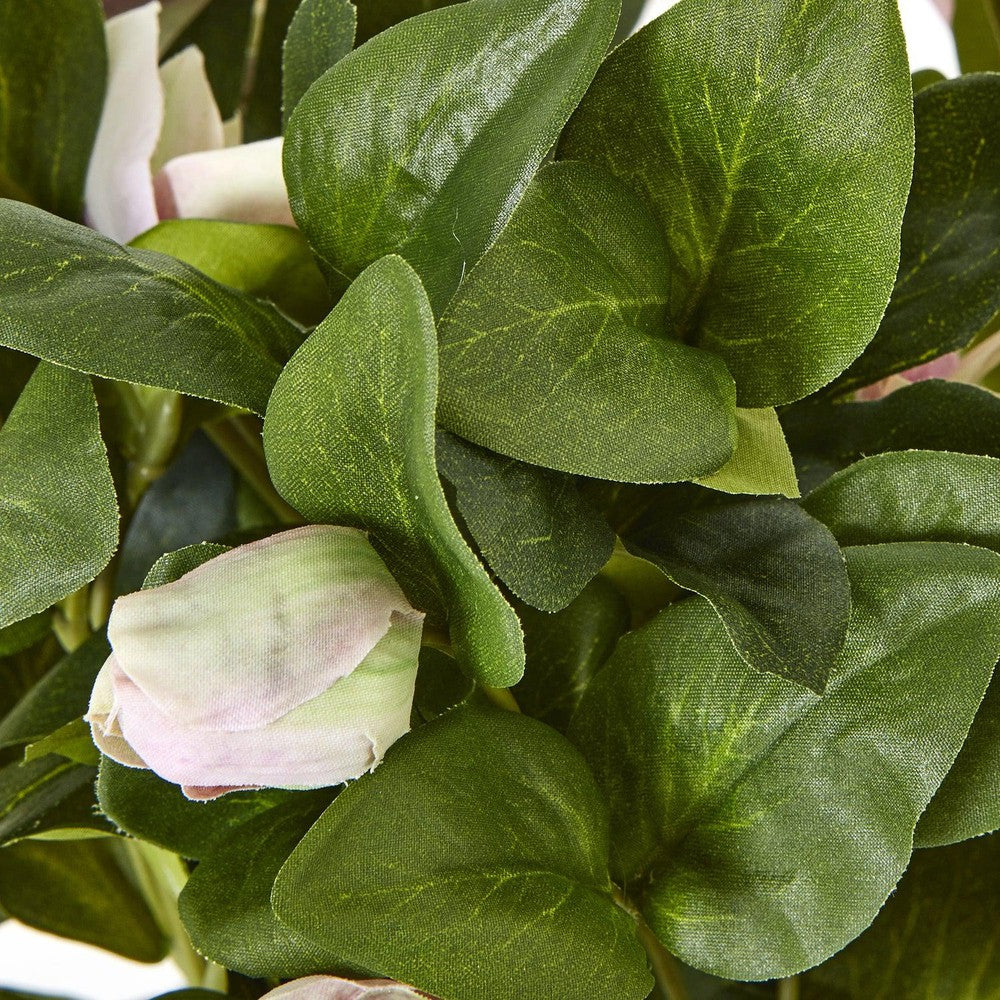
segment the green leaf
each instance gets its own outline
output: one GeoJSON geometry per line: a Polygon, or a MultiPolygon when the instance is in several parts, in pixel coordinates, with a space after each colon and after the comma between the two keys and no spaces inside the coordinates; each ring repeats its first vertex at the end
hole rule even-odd
{"type": "Polygon", "coordinates": [[[215,851],[198,865],[180,896],[180,914],[197,952],[225,967],[253,977],[293,978],[343,967],[344,963],[320,947],[305,942],[279,923],[271,907],[271,892],[280,868],[330,800],[330,792],[302,794],[247,821],[217,846],[215,851]]]}
{"type": "Polygon", "coordinates": [[[449,6],[457,0],[360,0],[357,12],[357,40],[359,45],[395,24],[428,11],[449,6]]]}
{"type": "Polygon", "coordinates": [[[1000,70],[1000,9],[993,0],[956,0],[953,21],[953,28],[958,51],[960,65],[963,73],[974,73],[1000,70]]]}
{"type": "Polygon", "coordinates": [[[487,564],[513,593],[532,606],[550,612],[565,608],[607,561],[614,547],[614,533],[596,508],[579,491],[572,477],[499,456],[446,432],[437,433],[437,468],[454,489],[456,507],[487,564]]]}
{"type": "Polygon", "coordinates": [[[622,593],[602,575],[597,577],[562,611],[550,615],[527,607],[519,613],[525,634],[526,666],[525,675],[514,690],[515,697],[524,712],[563,732],[593,677],[612,653],[618,640],[630,626],[630,609],[622,593]]]}
{"type": "Polygon", "coordinates": [[[434,451],[434,421],[437,373],[434,323],[428,300],[415,273],[400,257],[387,257],[365,271],[287,365],[274,390],[265,420],[264,443],[272,479],[283,497],[311,521],[350,525],[366,530],[415,607],[437,615],[447,608],[452,638],[459,658],[472,675],[493,686],[514,684],[523,671],[523,647],[517,618],[463,539],[450,514],[437,476],[434,451]]]}
{"type": "Polygon", "coordinates": [[[799,497],[799,487],[791,455],[777,415],[773,408],[754,409],[736,408],[737,434],[736,449],[731,459],[717,471],[696,481],[700,485],[722,492],[737,494],[779,494],[788,497],[799,497]]]}
{"type": "Polygon", "coordinates": [[[837,956],[804,976],[802,1000],[996,1000],[1000,995],[1000,927],[994,917],[1000,908],[1000,836],[995,835],[952,847],[918,852],[898,889],[868,931],[837,956]]]}
{"type": "Polygon", "coordinates": [[[4,628],[0,629],[0,658],[6,657],[31,647],[45,637],[50,631],[51,616],[49,612],[43,611],[28,618],[23,619],[4,628]]]}
{"type": "Polygon", "coordinates": [[[0,748],[36,741],[85,715],[95,678],[111,651],[104,634],[97,634],[72,653],[66,655],[47,672],[0,722],[0,748]]]}
{"type": "Polygon", "coordinates": [[[357,16],[354,5],[348,0],[302,0],[291,21],[283,48],[283,91],[282,114],[286,125],[291,113],[311,84],[353,49],[357,16]]]}
{"type": "Polygon", "coordinates": [[[25,842],[0,849],[0,904],[9,915],[37,929],[104,948],[136,961],[157,962],[166,956],[167,943],[141,896],[123,870],[120,844],[110,839],[53,843],[25,842]]]}
{"type": "Polygon", "coordinates": [[[336,283],[342,285],[383,255],[399,252],[421,276],[437,314],[498,231],[590,81],[613,34],[618,11],[614,0],[580,0],[572,4],[546,0],[469,0],[461,5],[429,12],[389,29],[339,61],[312,86],[289,120],[284,149],[285,173],[293,214],[336,283]]]}
{"type": "Polygon", "coordinates": [[[642,629],[627,636],[591,686],[569,729],[611,800],[614,874],[628,892],[635,886],[643,913],[664,944],[688,964],[719,976],[754,980],[790,975],[824,960],[860,933],[874,918],[909,861],[914,825],[962,746],[1000,649],[1000,558],[987,550],[945,543],[901,543],[847,549],[854,610],[845,648],[823,696],[747,667],[732,652],[728,638],[707,602],[696,598],[673,605],[642,629]]]}
{"type": "Polygon", "coordinates": [[[840,548],[829,530],[788,499],[714,496],[694,486],[653,492],[651,505],[622,534],[629,551],[652,562],[679,586],[705,596],[715,608],[740,656],[751,666],[789,678],[816,691],[823,691],[830,670],[842,647],[850,613],[850,587],[840,548]]]}
{"type": "Polygon", "coordinates": [[[103,103],[107,63],[101,6],[94,0],[52,0],[43,4],[7,2],[0,4],[0,196],[30,203],[73,219],[81,217],[85,177],[103,103]]]}
{"type": "Polygon", "coordinates": [[[301,330],[269,305],[217,283],[170,256],[144,250],[124,248],[97,233],[11,201],[0,204],[0,343],[79,371],[179,391],[262,413],[282,364],[301,341],[301,330]]]}
{"type": "MultiPolygon", "coordinates": [[[[100,432],[96,402],[89,378],[47,365],[40,365],[0,431],[0,628],[41,611],[94,579],[109,562],[118,544],[118,506],[105,448],[100,432]]],[[[35,304],[49,329],[57,325],[51,291],[35,304]]]]}
{"type": "Polygon", "coordinates": [[[26,746],[24,754],[25,763],[40,759],[48,754],[56,755],[76,763],[96,767],[100,759],[100,754],[91,737],[90,727],[82,718],[73,720],[52,733],[26,746]]]}
{"type": "Polygon", "coordinates": [[[273,303],[289,316],[306,325],[316,325],[333,306],[325,282],[305,239],[296,229],[285,226],[196,219],[171,219],[138,236],[129,246],[173,256],[220,283],[273,303]]]}
{"type": "Polygon", "coordinates": [[[460,1000],[549,1000],[556,990],[560,1000],[591,1000],[598,996],[643,1000],[652,986],[631,918],[613,903],[608,875],[607,813],[597,788],[581,758],[563,738],[535,720],[496,710],[459,709],[417,730],[392,747],[377,772],[347,787],[312,828],[281,869],[272,898],[279,921],[335,954],[431,993],[460,1000]]]}
{"type": "Polygon", "coordinates": [[[37,364],[37,359],[25,354],[0,347],[0,420],[6,419],[27,383],[37,364]]]}
{"type": "Polygon", "coordinates": [[[899,234],[912,168],[912,92],[896,0],[777,0],[763,5],[751,0],[692,0],[671,9],[613,51],[566,129],[559,155],[601,163],[650,199],[670,243],[671,315],[676,337],[721,356],[736,380],[740,406],[763,407],[803,397],[836,377],[872,339],[888,299],[899,258],[899,234]]]}
{"type": "Polygon", "coordinates": [[[879,331],[869,347],[836,385],[843,390],[865,385],[967,345],[1000,309],[1000,256],[995,251],[1000,218],[1000,74],[976,74],[942,82],[920,91],[915,97],[916,153],[913,182],[902,230],[902,255],[895,287],[879,331]]]}
{"type": "Polygon", "coordinates": [[[469,276],[443,315],[440,326],[441,422],[476,443],[521,460],[567,472],[630,482],[678,481],[712,472],[729,460],[736,442],[735,393],[731,377],[720,359],[667,336],[671,276],[665,264],[668,250],[652,212],[630,190],[605,172],[587,164],[561,163],[544,167],[529,186],[508,225],[469,276]]]}
{"type": "Polygon", "coordinates": [[[150,569],[143,584],[143,589],[164,585],[174,581],[209,560],[230,550],[231,546],[210,542],[200,542],[162,555],[150,569]]]}
{"type": "Polygon", "coordinates": [[[274,789],[234,792],[209,802],[192,802],[184,797],[179,787],[164,781],[149,771],[125,767],[105,757],[101,762],[98,778],[97,793],[101,809],[120,828],[133,836],[155,844],[188,858],[199,859],[215,852],[238,827],[259,814],[275,807],[296,794],[274,789]]]}

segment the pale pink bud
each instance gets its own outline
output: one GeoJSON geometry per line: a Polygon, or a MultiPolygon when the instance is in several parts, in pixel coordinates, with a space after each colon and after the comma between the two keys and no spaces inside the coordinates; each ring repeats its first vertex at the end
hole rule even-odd
{"type": "Polygon", "coordinates": [[[855,399],[862,401],[873,401],[883,398],[892,392],[915,382],[933,379],[951,379],[955,374],[960,364],[960,355],[955,351],[897,374],[889,376],[856,392],[855,399]]]}
{"type": "Polygon", "coordinates": [[[352,981],[330,976],[312,976],[287,983],[266,994],[261,1000],[436,1000],[430,995],[400,983],[385,979],[374,980],[352,981]]]}

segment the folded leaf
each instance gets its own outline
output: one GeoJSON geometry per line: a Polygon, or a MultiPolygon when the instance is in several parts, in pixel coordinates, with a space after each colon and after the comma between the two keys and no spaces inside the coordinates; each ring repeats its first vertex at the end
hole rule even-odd
{"type": "Polygon", "coordinates": [[[912,92],[896,0],[771,0],[692,0],[669,10],[611,53],[566,130],[559,155],[602,164],[650,199],[670,243],[671,313],[674,336],[721,356],[736,380],[740,406],[763,407],[803,397],[836,377],[872,340],[886,305],[898,265],[900,229],[912,168],[912,92]]]}
{"type": "Polygon", "coordinates": [[[832,955],[860,933],[874,918],[908,863],[915,823],[959,752],[1000,650],[1000,557],[985,550],[946,543],[900,543],[847,549],[854,611],[846,644],[823,697],[771,675],[752,671],[736,657],[708,602],[695,598],[673,606],[624,640],[587,692],[569,730],[612,802],[613,875],[627,888],[639,886],[638,901],[651,926],[668,948],[693,967],[731,978],[758,980],[794,974],[832,955]]]}
{"type": "Polygon", "coordinates": [[[469,0],[465,4],[429,12],[388,29],[339,61],[312,86],[288,122],[285,147],[285,173],[294,216],[336,283],[341,286],[387,253],[401,253],[421,276],[437,315],[504,222],[593,76],[614,31],[618,4],[604,0],[469,0]]]}

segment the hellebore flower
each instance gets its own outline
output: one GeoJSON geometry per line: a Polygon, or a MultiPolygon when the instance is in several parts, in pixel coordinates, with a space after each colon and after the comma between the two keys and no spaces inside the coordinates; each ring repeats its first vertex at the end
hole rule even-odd
{"type": "Polygon", "coordinates": [[[95,229],[123,244],[167,218],[204,218],[294,225],[281,169],[281,137],[243,145],[226,145],[238,140],[240,122],[223,123],[204,68],[204,59],[197,46],[189,46],[159,66],[160,55],[173,41],[179,29],[178,13],[193,14],[205,3],[175,2],[167,11],[173,16],[161,27],[160,4],[154,0],[110,17],[105,26],[109,63],[105,101],[87,175],[85,190],[85,221],[95,229]]]}
{"type": "Polygon", "coordinates": [[[287,983],[267,993],[261,1000],[436,1000],[431,996],[399,983],[389,980],[374,980],[352,981],[330,976],[312,976],[287,983]]]}
{"type": "Polygon", "coordinates": [[[289,530],[234,549],[205,563],[171,583],[118,598],[107,626],[112,652],[96,679],[87,716],[95,743],[106,755],[130,767],[147,768],[180,787],[190,799],[211,799],[233,790],[258,787],[313,788],[338,784],[374,769],[390,745],[408,730],[424,615],[410,606],[363,531],[317,524],[289,530]]]}

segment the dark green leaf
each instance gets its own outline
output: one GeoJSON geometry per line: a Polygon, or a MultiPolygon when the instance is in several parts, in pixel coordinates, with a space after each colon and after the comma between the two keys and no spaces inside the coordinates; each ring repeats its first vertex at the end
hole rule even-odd
{"type": "Polygon", "coordinates": [[[0,343],[68,367],[111,378],[172,389],[262,413],[282,364],[302,339],[300,329],[269,305],[217,283],[172,257],[150,251],[124,248],[97,233],[14,202],[0,203],[0,343]]]}
{"type": "Polygon", "coordinates": [[[45,4],[8,2],[0,3],[0,196],[30,203],[72,219],[80,218],[87,167],[103,104],[107,63],[101,8],[97,0],[46,0],[45,4]]]}
{"type": "Polygon", "coordinates": [[[0,347],[0,420],[6,419],[28,381],[37,364],[37,359],[28,355],[0,347]]]}
{"type": "Polygon", "coordinates": [[[650,507],[622,533],[628,550],[651,561],[679,586],[707,597],[721,618],[739,655],[751,666],[787,677],[820,692],[842,646],[850,613],[850,587],[840,548],[828,528],[807,514],[795,502],[782,498],[718,498],[694,486],[653,492],[650,507]]]}
{"type": "Polygon", "coordinates": [[[290,24],[283,48],[283,90],[282,115],[286,125],[289,116],[311,84],[332,66],[349,53],[353,47],[357,15],[354,5],[348,0],[302,0],[290,24]]]}
{"type": "Polygon", "coordinates": [[[1000,225],[1000,74],[977,74],[943,82],[921,90],[915,97],[916,153],[913,182],[902,231],[902,258],[892,297],[878,333],[869,347],[838,383],[838,390],[870,384],[889,374],[913,367],[968,344],[1000,309],[1000,256],[996,252],[996,235],[1000,225]]]}
{"type": "Polygon", "coordinates": [[[987,550],[945,543],[903,543],[847,549],[854,610],[848,639],[823,697],[774,676],[751,670],[736,657],[709,604],[701,599],[682,601],[621,641],[614,656],[591,684],[570,729],[612,802],[613,874],[631,891],[665,946],[694,967],[729,978],[758,979],[790,975],[829,957],[860,933],[876,915],[909,861],[914,825],[962,746],[1000,649],[1000,558],[987,550]]]}
{"type": "Polygon", "coordinates": [[[49,611],[42,611],[30,617],[26,618],[0,629],[0,658],[6,657],[32,646],[48,634],[50,630],[51,617],[49,611]]]}
{"type": "Polygon", "coordinates": [[[190,545],[163,555],[156,561],[147,574],[142,588],[161,586],[174,581],[209,560],[230,550],[231,546],[210,542],[203,542],[190,545]]]}
{"type": "Polygon", "coordinates": [[[453,643],[464,666],[483,682],[501,687],[516,682],[523,670],[523,650],[518,620],[463,539],[448,510],[434,463],[434,420],[437,376],[435,327],[428,300],[414,271],[399,257],[387,257],[366,270],[288,364],[274,390],[265,422],[264,441],[270,473],[283,497],[311,521],[351,525],[367,530],[414,605],[432,613],[448,612],[453,643]]]}
{"type": "Polygon", "coordinates": [[[705,0],[669,10],[611,53],[568,126],[560,155],[600,163],[644,193],[655,209],[670,242],[671,312],[674,336],[722,356],[736,380],[740,406],[761,407],[801,398],[839,374],[872,339],[886,304],[899,261],[899,231],[912,169],[912,92],[896,0],[771,0],[705,0]]]}
{"type": "Polygon", "coordinates": [[[609,559],[614,546],[614,534],[601,515],[579,491],[572,477],[503,457],[442,431],[437,434],[437,460],[439,472],[454,488],[456,506],[486,563],[513,593],[532,606],[547,611],[556,611],[566,606],[609,559]]]}
{"type": "Polygon", "coordinates": [[[421,648],[414,698],[414,711],[418,718],[428,721],[469,700],[478,691],[475,681],[462,672],[455,660],[441,649],[426,645],[421,648]]]}
{"type": "Polygon", "coordinates": [[[157,962],[166,956],[166,941],[144,901],[122,868],[121,845],[111,839],[52,843],[29,841],[3,848],[0,852],[0,904],[9,915],[37,929],[101,947],[137,961],[157,962]]]}
{"type": "Polygon", "coordinates": [[[387,30],[340,61],[313,85],[292,114],[285,141],[285,172],[293,214],[337,284],[342,285],[383,255],[400,252],[422,277],[437,315],[497,232],[590,81],[613,33],[618,10],[615,0],[580,0],[572,5],[551,0],[469,0],[463,4],[430,12],[387,30]]]}
{"type": "Polygon", "coordinates": [[[840,954],[803,977],[803,1000],[996,1000],[1000,995],[1000,929],[995,916],[1000,908],[1000,834],[951,847],[917,852],[898,890],[867,932],[840,954]]]}
{"type": "Polygon", "coordinates": [[[439,996],[475,1000],[550,1000],[588,1000],[609,995],[621,1000],[643,1000],[652,986],[631,918],[613,903],[608,875],[607,811],[582,759],[563,738],[544,725],[513,713],[465,708],[419,728],[391,749],[377,771],[345,789],[292,853],[279,874],[272,899],[280,921],[333,953],[439,996]]]}
{"type": "Polygon", "coordinates": [[[1000,70],[1000,10],[994,0],[956,0],[953,21],[954,33],[958,51],[960,65],[964,73],[974,73],[1000,70]]]}
{"type": "MultiPolygon", "coordinates": [[[[0,429],[0,628],[43,610],[95,578],[109,562],[118,544],[118,506],[105,448],[100,432],[96,400],[88,377],[43,364],[35,372],[5,424],[0,429]]],[[[44,308],[47,328],[55,327],[56,306],[44,308]]]]}
{"type": "Polygon", "coordinates": [[[399,22],[434,9],[449,6],[457,0],[357,0],[357,40],[359,44],[399,22]]]}
{"type": "Polygon", "coordinates": [[[440,324],[441,422],[464,437],[508,456],[571,473],[632,482],[678,481],[714,472],[730,458],[736,443],[735,388],[721,359],[668,337],[668,304],[672,279],[667,267],[668,249],[653,213],[633,192],[602,170],[584,163],[558,163],[543,168],[532,182],[503,232],[474,269],[445,312],[440,324]]]}

